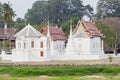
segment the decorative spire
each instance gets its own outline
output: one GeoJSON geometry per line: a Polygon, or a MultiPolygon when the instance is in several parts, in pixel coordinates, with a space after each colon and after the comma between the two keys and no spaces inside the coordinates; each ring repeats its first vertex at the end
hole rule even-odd
{"type": "Polygon", "coordinates": [[[70,37],[72,37],[72,20],[71,18],[70,25],[70,37]]]}
{"type": "Polygon", "coordinates": [[[56,27],[57,28],[58,28],[57,24],[56,27]]]}
{"type": "Polygon", "coordinates": [[[61,30],[62,30],[62,27],[58,28],[61,30]]]}
{"type": "Polygon", "coordinates": [[[27,24],[30,25],[30,23],[27,24]]]}
{"type": "Polygon", "coordinates": [[[5,24],[4,27],[4,29],[7,29],[7,24],[5,24]]]}
{"type": "Polygon", "coordinates": [[[27,20],[25,18],[25,27],[27,24],[27,20]]]}
{"type": "Polygon", "coordinates": [[[50,33],[49,24],[49,16],[48,19],[48,28],[47,37],[50,37],[50,33]]]}

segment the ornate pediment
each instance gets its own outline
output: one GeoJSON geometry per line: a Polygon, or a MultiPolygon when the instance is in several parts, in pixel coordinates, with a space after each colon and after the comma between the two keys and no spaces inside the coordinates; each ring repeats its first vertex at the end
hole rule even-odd
{"type": "Polygon", "coordinates": [[[74,33],[73,37],[77,38],[86,37],[87,37],[86,33],[79,27],[76,32],[77,33],[74,33]]]}
{"type": "Polygon", "coordinates": [[[39,32],[39,31],[34,28],[29,24],[17,33],[13,36],[16,37],[22,36],[27,37],[40,37],[43,36],[41,37],[45,36],[39,32]]]}

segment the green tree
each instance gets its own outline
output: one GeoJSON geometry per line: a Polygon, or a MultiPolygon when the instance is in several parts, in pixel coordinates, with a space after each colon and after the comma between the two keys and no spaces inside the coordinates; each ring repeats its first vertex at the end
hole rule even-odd
{"type": "MultiPolygon", "coordinates": [[[[63,22],[61,26],[66,35],[69,35],[70,31],[71,19],[68,20],[63,22]]],[[[72,28],[73,30],[76,26],[78,22],[79,18],[78,17],[74,17],[73,19],[72,17],[72,28]]]]}
{"type": "Polygon", "coordinates": [[[120,13],[119,15],[120,11],[120,0],[99,0],[97,6],[97,17],[98,19],[102,19],[106,17],[120,17],[120,13]]]}
{"type": "Polygon", "coordinates": [[[98,21],[97,19],[96,24],[98,28],[105,36],[104,42],[104,46],[105,50],[113,50],[115,48],[114,44],[115,46],[115,42],[116,34],[114,29],[108,25],[99,20],[98,21]]]}
{"type": "Polygon", "coordinates": [[[10,7],[13,6],[9,3],[4,3],[3,5],[2,16],[4,23],[5,28],[7,28],[8,23],[12,22],[14,17],[16,16],[16,15],[12,8],[10,7]]]}
{"type": "Polygon", "coordinates": [[[37,1],[33,4],[32,9],[28,9],[28,12],[25,16],[25,20],[26,18],[27,22],[30,22],[32,24],[39,24],[44,22],[45,20],[46,22],[48,12],[47,11],[47,1],[46,1],[40,0],[42,1],[37,1]]]}
{"type": "Polygon", "coordinates": [[[2,17],[2,12],[3,6],[0,2],[0,26],[1,28],[4,24],[2,23],[4,23],[2,17]]]}
{"type": "Polygon", "coordinates": [[[15,22],[13,24],[15,29],[16,27],[19,31],[20,30],[27,25],[27,23],[24,19],[20,18],[17,18],[15,22]]]}
{"type": "Polygon", "coordinates": [[[12,5],[8,2],[9,3],[5,3],[3,4],[2,13],[1,11],[2,18],[4,22],[4,26],[5,30],[3,40],[3,49],[5,49],[6,43],[5,39],[7,31],[6,30],[7,27],[9,23],[13,21],[13,17],[14,18],[16,14],[15,13],[11,7],[12,5]]]}
{"type": "Polygon", "coordinates": [[[71,17],[77,17],[75,16],[79,17],[80,20],[84,15],[86,11],[86,13],[92,13],[93,15],[92,11],[93,13],[93,10],[89,5],[85,6],[82,4],[82,0],[51,0],[45,1],[47,0],[40,0],[42,1],[37,1],[33,4],[32,9],[29,9],[27,15],[26,13],[25,17],[28,21],[29,22],[33,24],[40,24],[46,21],[49,15],[49,19],[51,23],[54,23],[60,25],[65,21],[71,19],[71,17]]]}

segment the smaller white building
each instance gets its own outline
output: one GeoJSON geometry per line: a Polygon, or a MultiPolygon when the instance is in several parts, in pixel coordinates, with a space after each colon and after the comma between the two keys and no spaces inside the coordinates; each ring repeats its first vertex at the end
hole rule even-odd
{"type": "Polygon", "coordinates": [[[47,53],[49,53],[48,49],[49,51],[48,47],[49,45],[47,43],[47,37],[46,37],[38,31],[35,29],[29,24],[27,26],[17,33],[16,33],[14,37],[16,37],[16,48],[12,50],[12,61],[22,62],[29,61],[40,61],[49,60],[49,54],[47,53]]]}
{"type": "Polygon", "coordinates": [[[42,33],[42,34],[47,36],[47,35],[49,31],[50,43],[50,54],[52,55],[57,54],[55,55],[59,54],[57,55],[62,54],[66,53],[65,52],[66,46],[67,37],[61,28],[56,27],[58,26],[54,27],[51,26],[47,25],[49,26],[45,26],[40,29],[40,33],[42,33]]]}
{"type": "Polygon", "coordinates": [[[77,58],[81,59],[86,60],[92,59],[90,60],[95,59],[101,59],[106,58],[106,55],[104,54],[103,43],[104,36],[103,35],[97,28],[95,24],[91,22],[83,21],[78,21],[78,23],[76,27],[73,31],[72,33],[72,27],[71,25],[70,35],[68,41],[66,50],[65,55],[74,55],[72,56],[78,55],[79,57],[77,58]]]}

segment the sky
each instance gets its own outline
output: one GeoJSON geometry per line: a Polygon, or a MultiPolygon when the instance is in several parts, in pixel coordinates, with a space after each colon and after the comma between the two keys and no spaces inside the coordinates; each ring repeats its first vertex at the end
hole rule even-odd
{"type": "MultiPolygon", "coordinates": [[[[12,5],[13,10],[15,11],[17,15],[16,18],[18,17],[23,18],[24,18],[25,13],[27,13],[27,10],[32,8],[33,3],[38,0],[0,0],[0,2],[4,3],[9,1],[12,5]]],[[[83,4],[86,4],[84,5],[90,4],[92,6],[95,11],[94,12],[96,11],[96,7],[97,3],[98,0],[83,0],[83,4]]]]}

